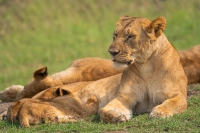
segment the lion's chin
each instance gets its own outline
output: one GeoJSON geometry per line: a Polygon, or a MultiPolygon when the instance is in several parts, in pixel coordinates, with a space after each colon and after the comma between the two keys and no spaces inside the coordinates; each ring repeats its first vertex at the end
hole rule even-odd
{"type": "Polygon", "coordinates": [[[134,61],[124,62],[119,62],[115,60],[113,60],[114,67],[118,69],[124,69],[130,66],[133,62],[134,61]]]}

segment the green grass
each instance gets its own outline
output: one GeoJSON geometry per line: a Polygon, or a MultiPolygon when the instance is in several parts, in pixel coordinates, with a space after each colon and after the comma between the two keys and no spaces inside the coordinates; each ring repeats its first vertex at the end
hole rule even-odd
{"type": "Polygon", "coordinates": [[[196,86],[195,87],[194,89],[197,91],[200,91],[200,86],[198,85],[196,86]]]}
{"type": "MultiPolygon", "coordinates": [[[[0,0],[0,68],[1,72],[0,77],[0,91],[13,84],[19,84],[23,85],[31,81],[33,71],[42,66],[47,66],[50,74],[66,69],[73,60],[86,57],[93,57],[110,58],[107,50],[112,41],[112,35],[116,22],[120,16],[125,15],[145,17],[151,20],[159,16],[164,16],[167,20],[167,26],[164,32],[172,44],[179,50],[187,49],[192,46],[199,44],[200,40],[199,36],[200,28],[200,0],[148,0],[150,1],[142,0],[117,0],[113,1],[103,0],[101,1],[89,0],[8,0],[0,0]]],[[[116,125],[110,124],[105,124],[92,122],[81,122],[69,124],[43,125],[35,126],[29,129],[21,129],[18,125],[14,125],[4,122],[0,122],[1,131],[6,132],[59,132],[63,131],[68,132],[81,132],[101,132],[109,130],[123,130],[133,132],[162,132],[166,131],[175,132],[200,132],[198,126],[200,124],[198,119],[200,115],[197,109],[200,102],[196,104],[191,103],[187,112],[166,120],[149,120],[147,114],[136,116],[130,122],[116,125]]],[[[195,100],[188,101],[200,101],[197,95],[195,100]]]]}
{"type": "Polygon", "coordinates": [[[93,132],[98,133],[96,132],[114,131],[118,131],[135,132],[133,133],[142,132],[177,132],[200,132],[200,110],[199,112],[200,100],[199,95],[197,95],[189,99],[188,104],[188,110],[185,112],[181,114],[176,115],[173,117],[165,119],[150,119],[148,118],[148,114],[136,115],[129,122],[117,124],[106,124],[102,123],[99,119],[99,116],[92,116],[88,118],[75,123],[55,124],[43,124],[35,126],[33,126],[30,128],[22,128],[17,124],[13,124],[6,122],[5,121],[0,123],[0,127],[1,131],[0,132],[9,133],[17,132],[20,133],[27,133],[36,132],[40,133],[49,132],[55,133],[53,132],[93,132]]]}
{"type": "Polygon", "coordinates": [[[178,50],[186,49],[192,46],[196,45],[200,42],[199,33],[200,29],[199,25],[200,21],[200,13],[199,8],[200,2],[197,0],[190,0],[190,3],[186,0],[167,1],[149,0],[148,2],[145,0],[137,0],[134,2],[131,0],[121,1],[123,0],[117,0],[114,2],[105,0],[101,1],[87,0],[88,1],[76,0],[61,0],[57,1],[51,0],[0,0],[0,54],[0,68],[1,72],[0,77],[0,90],[3,90],[4,88],[13,84],[25,84],[31,80],[33,71],[38,68],[44,66],[48,66],[50,74],[66,69],[73,60],[80,58],[95,56],[110,59],[107,50],[112,41],[112,34],[114,30],[116,22],[120,16],[125,15],[144,17],[148,18],[152,20],[159,16],[164,16],[167,20],[167,26],[165,33],[169,40],[178,50]]]}

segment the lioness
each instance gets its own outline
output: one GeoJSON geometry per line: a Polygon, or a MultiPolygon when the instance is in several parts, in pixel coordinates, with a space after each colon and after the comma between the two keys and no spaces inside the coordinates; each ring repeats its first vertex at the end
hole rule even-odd
{"type": "Polygon", "coordinates": [[[117,94],[115,98],[104,107],[101,109],[100,114],[101,119],[105,122],[109,122],[113,123],[126,121],[130,119],[133,113],[138,113],[151,112],[150,115],[151,118],[158,117],[165,118],[185,111],[187,107],[187,100],[186,102],[187,93],[186,89],[187,83],[187,78],[184,72],[183,68],[181,64],[179,55],[177,51],[170,43],[162,32],[166,26],[166,22],[165,18],[161,17],[156,19],[151,22],[145,18],[134,18],[126,16],[125,17],[121,17],[117,24],[117,27],[114,33],[113,42],[109,48],[109,51],[116,67],[127,67],[123,72],[121,80],[117,94]]]}
{"type": "MultiPolygon", "coordinates": [[[[186,91],[187,79],[180,61],[179,55],[175,48],[171,45],[165,36],[162,32],[165,28],[166,24],[166,20],[162,17],[156,18],[155,20],[151,21],[145,18],[134,18],[126,16],[122,16],[117,23],[117,27],[114,33],[113,42],[109,49],[109,51],[116,66],[124,69],[123,73],[122,73],[92,82],[79,82],[62,86],[78,97],[76,101],[80,101],[81,105],[87,104],[89,97],[96,97],[98,102],[93,104],[97,106],[96,112],[100,113],[100,118],[105,122],[113,123],[126,121],[132,118],[132,113],[139,113],[150,112],[150,118],[159,117],[164,118],[182,112],[187,108],[186,95],[186,91]]],[[[51,97],[56,93],[50,88],[38,94],[28,101],[31,103],[36,99],[40,99],[44,96],[50,97],[47,102],[52,103],[51,97]]],[[[27,113],[36,107],[30,105],[28,109],[19,104],[21,110],[25,109],[27,113]]],[[[19,110],[15,110],[18,115],[16,119],[23,121],[21,118],[23,114],[19,113],[19,110]]],[[[66,109],[64,110],[70,109],[71,104],[67,106],[60,106],[59,110],[66,109]]],[[[9,118],[16,117],[9,111],[8,111],[9,118]]],[[[30,112],[31,115],[37,114],[37,112],[30,112]]],[[[8,110],[14,110],[12,106],[8,110]]],[[[43,102],[38,101],[37,105],[43,102]]],[[[66,110],[64,115],[68,115],[66,110]]],[[[96,109],[92,108],[93,112],[96,109]]],[[[41,72],[40,76],[44,74],[41,72]]],[[[68,95],[64,96],[68,98],[68,95]]],[[[50,103],[49,106],[53,106],[50,103]]],[[[13,120],[9,119],[7,120],[11,121],[13,120]]]]}

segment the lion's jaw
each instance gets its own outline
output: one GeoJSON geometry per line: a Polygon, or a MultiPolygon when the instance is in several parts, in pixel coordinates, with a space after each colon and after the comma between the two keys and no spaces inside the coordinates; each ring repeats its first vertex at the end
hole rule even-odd
{"type": "Polygon", "coordinates": [[[116,59],[111,56],[111,58],[113,62],[114,67],[118,69],[124,69],[128,67],[132,64],[134,63],[135,59],[135,55],[133,55],[128,59],[130,60],[128,60],[121,58],[121,60],[117,59],[116,59]]]}

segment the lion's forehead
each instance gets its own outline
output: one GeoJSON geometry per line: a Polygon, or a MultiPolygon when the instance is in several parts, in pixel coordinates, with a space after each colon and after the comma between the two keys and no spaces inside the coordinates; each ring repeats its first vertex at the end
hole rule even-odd
{"type": "Polygon", "coordinates": [[[123,16],[121,17],[120,17],[116,24],[117,26],[124,25],[122,26],[129,24],[127,23],[131,23],[135,21],[144,21],[142,22],[146,21],[149,22],[151,21],[146,18],[138,17],[137,17],[123,16]]]}
{"type": "Polygon", "coordinates": [[[116,30],[115,28],[114,34],[121,34],[125,32],[126,34],[128,29],[132,30],[137,29],[143,26],[148,26],[146,25],[150,24],[151,21],[145,18],[132,18],[128,19],[123,20],[125,21],[120,20],[117,23],[116,30]]]}

